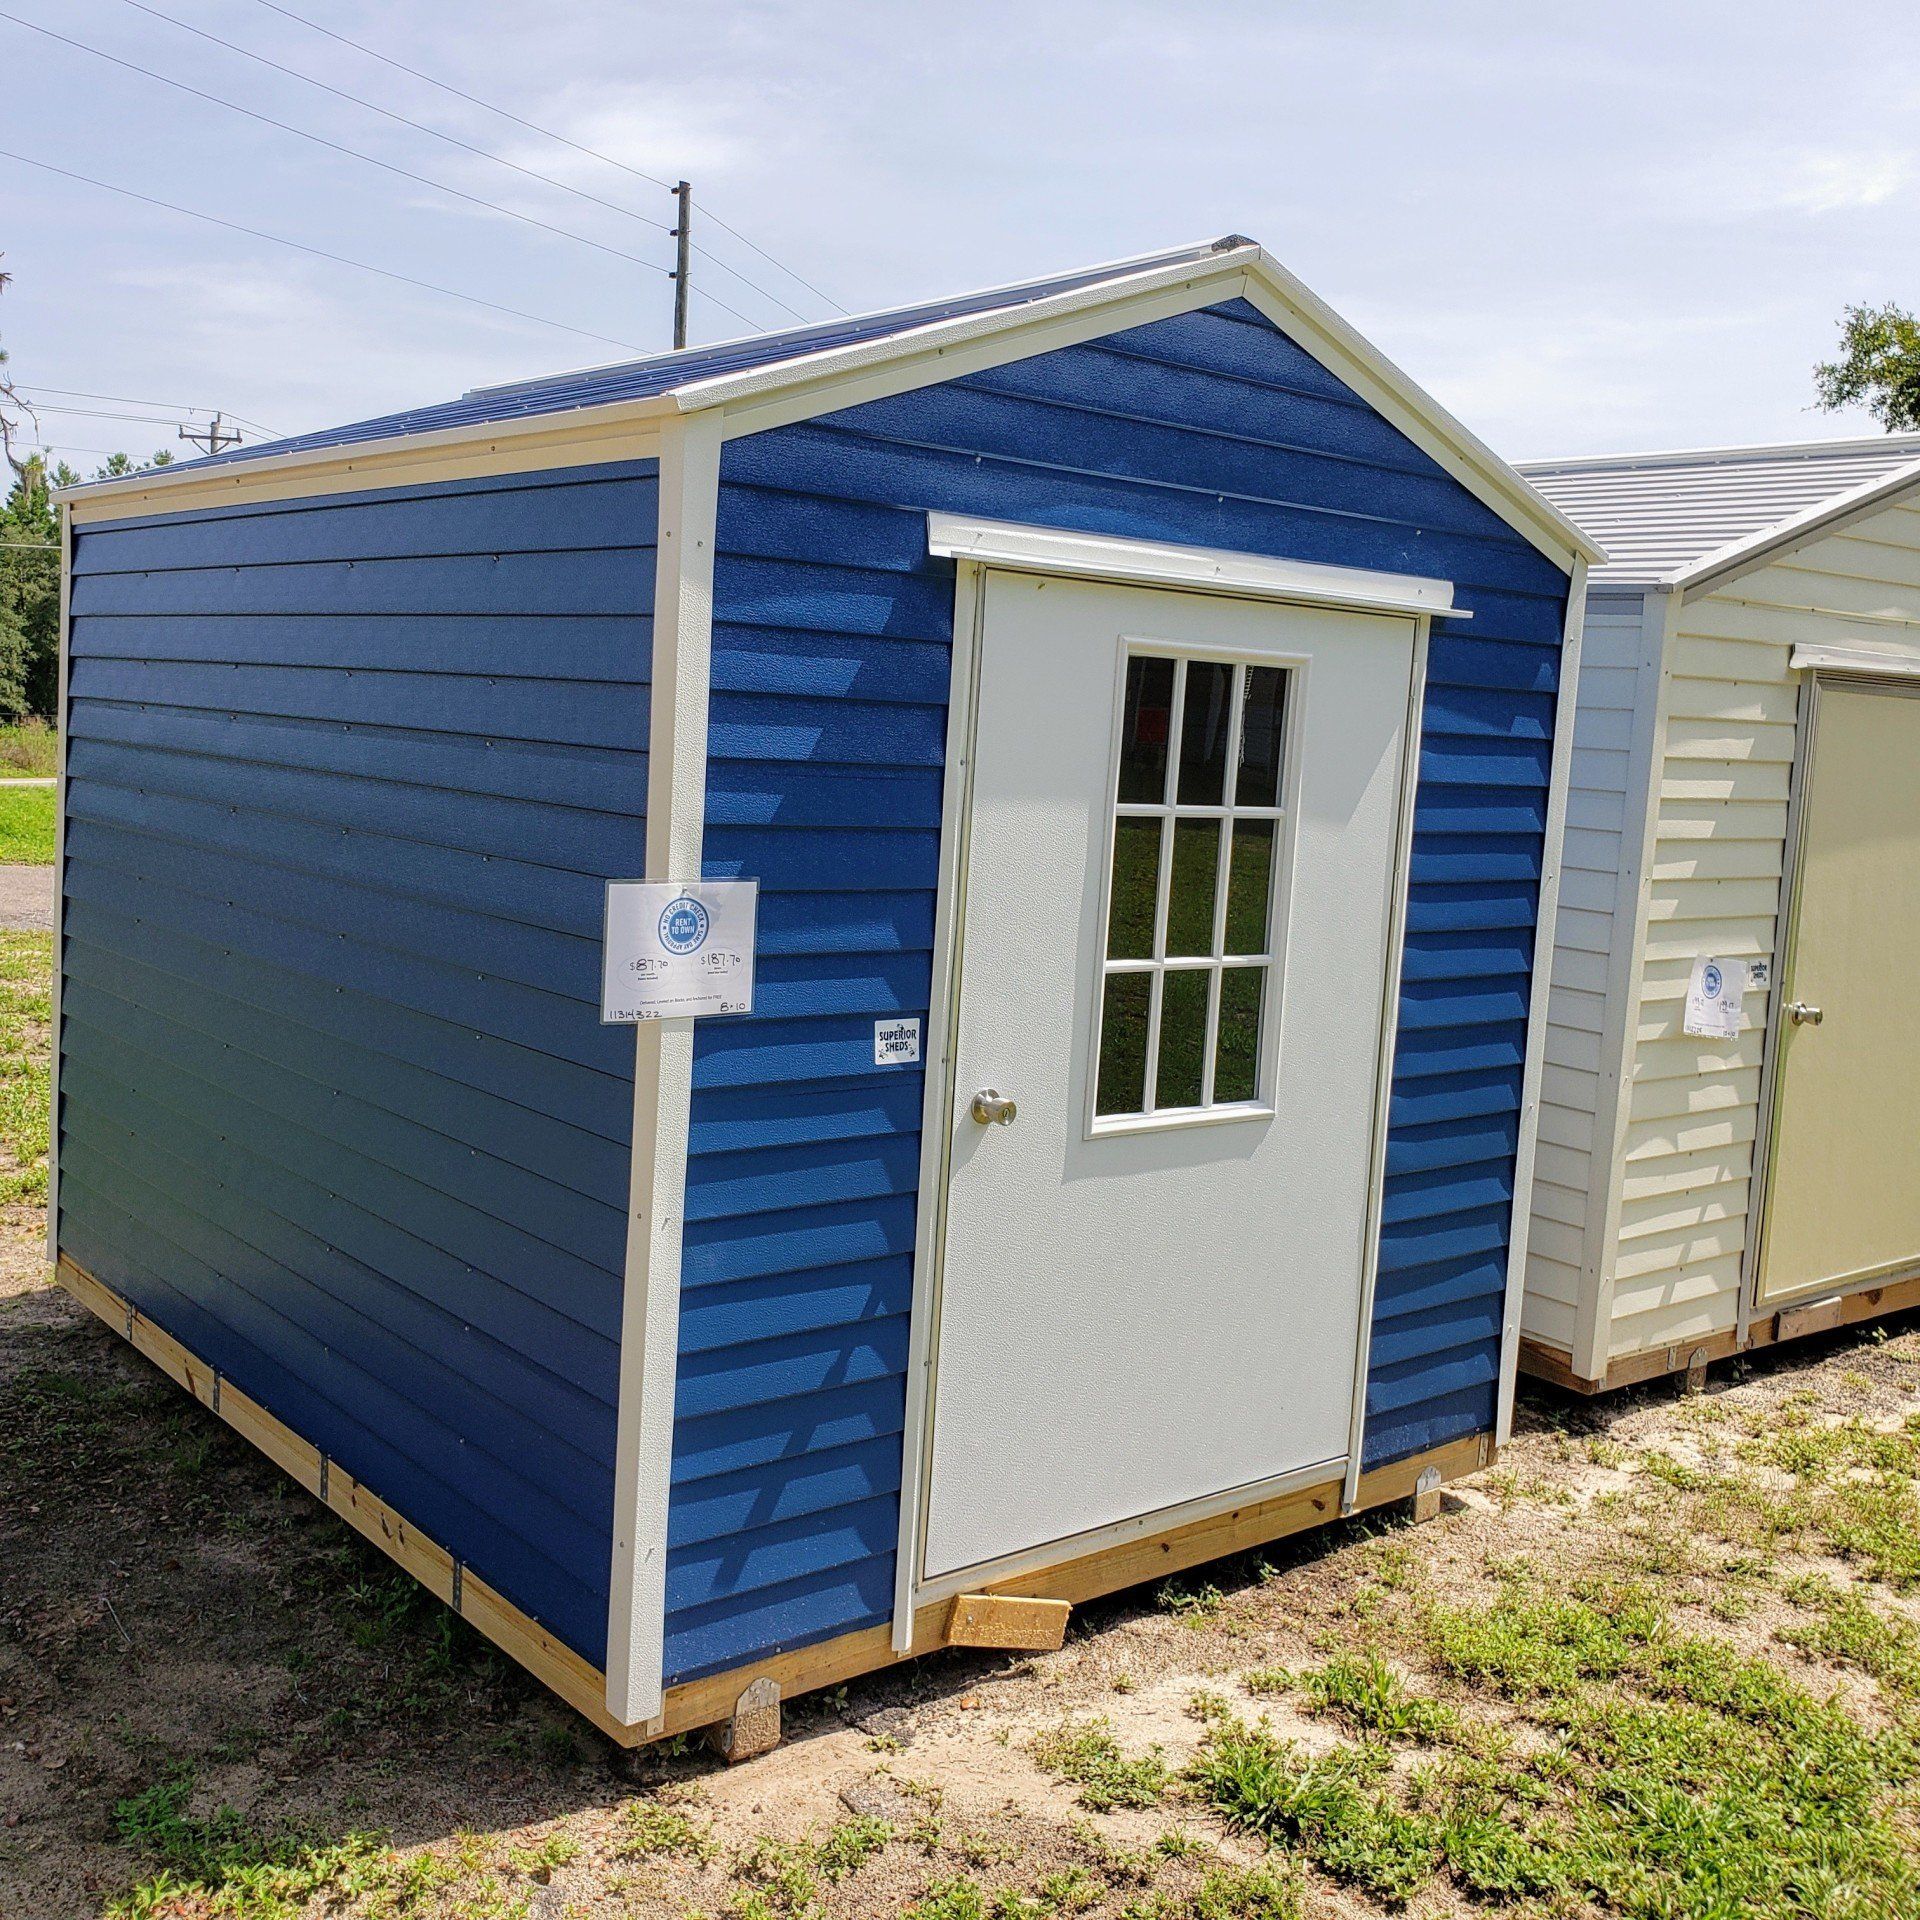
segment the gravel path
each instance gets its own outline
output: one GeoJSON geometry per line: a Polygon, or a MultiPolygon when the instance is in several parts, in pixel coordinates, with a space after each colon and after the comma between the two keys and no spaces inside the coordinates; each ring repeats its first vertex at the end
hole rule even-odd
{"type": "Polygon", "coordinates": [[[0,929],[51,931],[54,902],[53,867],[48,865],[0,864],[0,929]]]}

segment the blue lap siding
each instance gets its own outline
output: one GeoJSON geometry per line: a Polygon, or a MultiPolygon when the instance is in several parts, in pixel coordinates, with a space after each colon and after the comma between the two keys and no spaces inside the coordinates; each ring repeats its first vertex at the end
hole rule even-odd
{"type": "Polygon", "coordinates": [[[637,463],[278,502],[78,528],[73,565],[59,1135],[59,1245],[590,1661],[604,1659],[633,1050],[631,1034],[597,1024],[603,880],[642,871],[657,480],[637,463]]]}
{"type": "Polygon", "coordinates": [[[1366,1448],[1371,1465],[1492,1427],[1532,947],[1567,581],[1563,573],[1247,304],[1234,302],[724,445],[717,540],[706,860],[709,876],[757,876],[762,887],[759,1000],[750,1020],[704,1023],[697,1036],[667,1598],[670,1682],[885,1620],[892,1604],[922,1084],[920,1070],[872,1065],[874,1018],[927,1012],[953,595],[952,564],[927,557],[924,513],[934,509],[1453,579],[1473,624],[1435,629],[1425,721],[1366,1448]]]}

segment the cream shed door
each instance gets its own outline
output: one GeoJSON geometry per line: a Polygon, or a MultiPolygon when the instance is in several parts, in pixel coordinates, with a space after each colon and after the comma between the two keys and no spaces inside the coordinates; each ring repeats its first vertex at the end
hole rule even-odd
{"type": "Polygon", "coordinates": [[[1911,1000],[1920,950],[1920,695],[1827,683],[1820,686],[1803,813],[1790,950],[1781,981],[1775,1116],[1769,1151],[1758,1291],[1762,1303],[1811,1292],[1859,1286],[1920,1266],[1920,1022],[1911,1000]]]}
{"type": "Polygon", "coordinates": [[[936,1336],[922,1574],[929,1583],[1345,1457],[1354,1377],[1415,634],[1414,620],[995,573],[985,580],[965,842],[947,1201],[936,1336]]]}

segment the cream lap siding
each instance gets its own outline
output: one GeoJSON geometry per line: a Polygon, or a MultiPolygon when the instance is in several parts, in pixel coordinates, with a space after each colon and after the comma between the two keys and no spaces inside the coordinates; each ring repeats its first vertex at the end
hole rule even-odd
{"type": "Polygon", "coordinates": [[[1609,1353],[1616,1358],[1736,1328],[1752,1213],[1751,1185],[1768,995],[1748,994],[1745,1031],[1735,1043],[1693,1039],[1681,1032],[1684,997],[1692,960],[1702,954],[1778,964],[1788,801],[1803,678],[1789,666],[1795,645],[1920,657],[1920,511],[1894,506],[1682,605],[1670,651],[1670,686],[1623,1158],[1609,1353]]]}
{"type": "Polygon", "coordinates": [[[1576,1347],[1583,1271],[1593,1256],[1589,1235],[1599,1229],[1592,1197],[1597,1116],[1611,1107],[1603,1092],[1602,1056],[1610,992],[1624,989],[1615,953],[1618,921],[1632,904],[1621,900],[1623,845],[1630,824],[1638,832],[1643,815],[1630,810],[1636,706],[1652,696],[1651,677],[1640,672],[1644,650],[1642,597],[1637,593],[1590,596],[1586,612],[1542,1091],[1540,1133],[1532,1195],[1523,1331],[1529,1337],[1572,1354],[1576,1347]]]}

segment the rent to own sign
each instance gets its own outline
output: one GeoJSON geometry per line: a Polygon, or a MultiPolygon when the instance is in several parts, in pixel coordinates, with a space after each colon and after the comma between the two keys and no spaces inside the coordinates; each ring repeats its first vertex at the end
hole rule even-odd
{"type": "Polygon", "coordinates": [[[628,1023],[647,1019],[749,1013],[753,1006],[757,880],[665,882],[627,880],[607,882],[603,952],[602,1023],[628,1023]]]}

